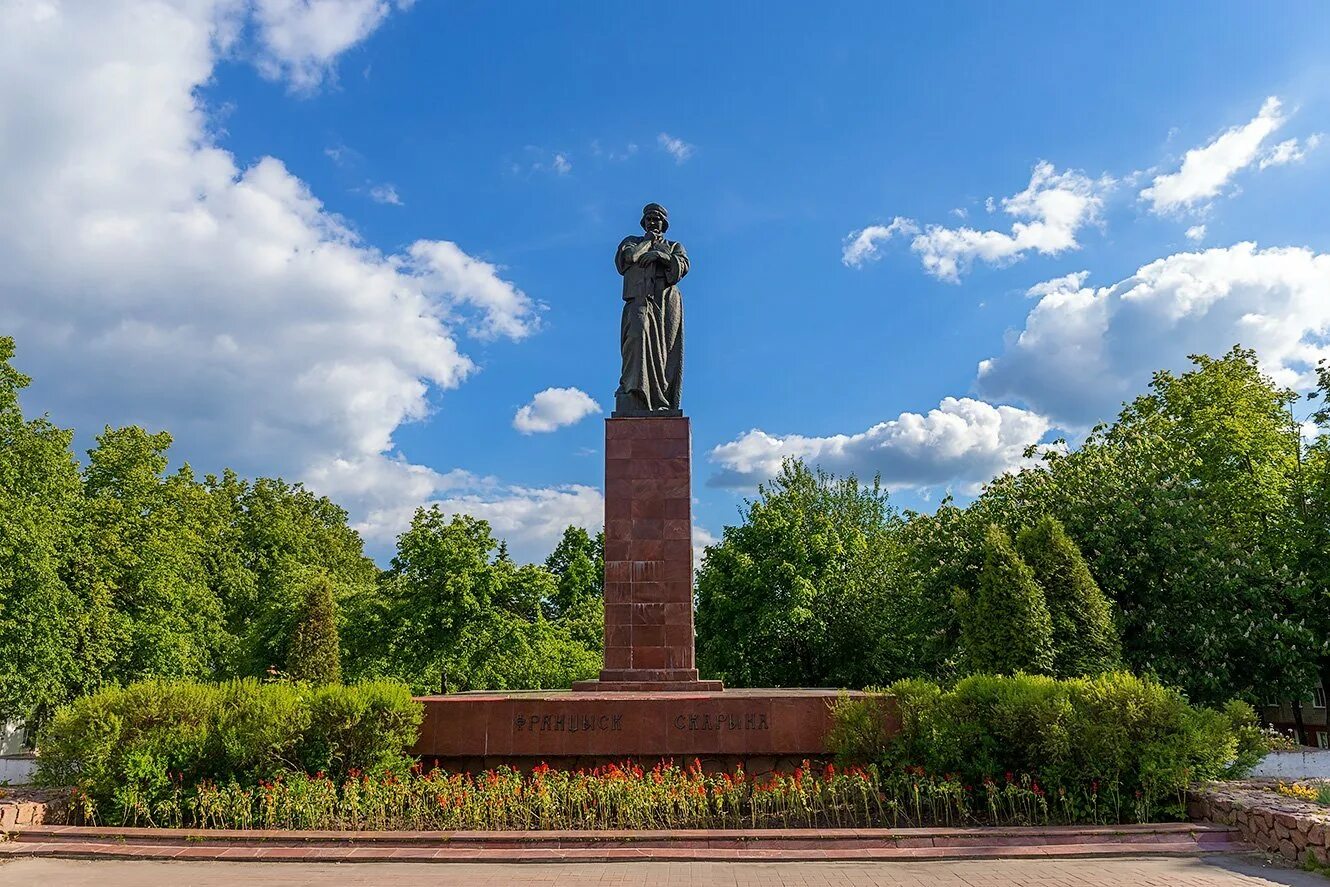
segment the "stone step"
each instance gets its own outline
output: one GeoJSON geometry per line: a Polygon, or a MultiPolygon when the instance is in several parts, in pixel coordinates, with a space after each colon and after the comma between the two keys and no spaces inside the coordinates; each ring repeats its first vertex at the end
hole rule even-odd
{"type": "Polygon", "coordinates": [[[689,861],[720,860],[834,860],[1192,855],[1245,850],[1233,829],[1182,823],[1140,826],[956,829],[687,830],[664,832],[332,832],[156,829],[52,826],[31,827],[11,832],[11,841],[0,845],[0,855],[169,859],[352,861],[622,861],[647,859],[689,861]]]}

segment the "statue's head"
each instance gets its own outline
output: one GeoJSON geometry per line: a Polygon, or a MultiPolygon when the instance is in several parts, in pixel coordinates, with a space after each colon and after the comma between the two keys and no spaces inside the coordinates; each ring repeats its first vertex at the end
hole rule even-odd
{"type": "Polygon", "coordinates": [[[640,224],[645,231],[653,235],[662,234],[668,230],[668,211],[658,203],[649,203],[644,207],[642,219],[640,224]]]}

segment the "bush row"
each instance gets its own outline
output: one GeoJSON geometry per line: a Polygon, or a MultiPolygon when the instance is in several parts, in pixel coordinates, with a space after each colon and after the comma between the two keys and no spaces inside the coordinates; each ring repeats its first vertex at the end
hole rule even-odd
{"type": "Polygon", "coordinates": [[[1219,710],[1191,706],[1180,693],[1149,679],[1118,672],[1094,677],[1060,680],[1038,676],[970,676],[947,690],[925,680],[904,680],[862,699],[843,699],[837,706],[830,744],[840,759],[876,762],[885,774],[910,770],[953,779],[972,787],[1007,783],[1025,774],[1049,796],[1097,796],[1119,806],[1136,808],[1129,818],[1182,817],[1186,786],[1194,781],[1241,776],[1268,751],[1251,706],[1236,701],[1219,710]],[[900,731],[888,731],[893,706],[900,718],[900,731]]]}
{"type": "Polygon", "coordinates": [[[246,679],[216,684],[153,681],[106,689],[76,700],[59,710],[40,736],[38,780],[46,784],[76,787],[80,802],[106,822],[151,822],[186,789],[209,781],[252,786],[286,772],[318,773],[340,780],[358,771],[405,773],[412,760],[404,753],[415,741],[423,712],[404,685],[392,683],[313,686],[246,679]]]}

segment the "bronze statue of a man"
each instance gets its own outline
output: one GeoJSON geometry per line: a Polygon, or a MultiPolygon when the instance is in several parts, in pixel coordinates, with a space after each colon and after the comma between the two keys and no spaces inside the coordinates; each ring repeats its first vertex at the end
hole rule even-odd
{"type": "Polygon", "coordinates": [[[664,238],[668,226],[668,214],[664,207],[651,202],[644,208],[641,223],[645,236],[630,235],[621,242],[615,254],[616,268],[623,277],[623,310],[621,324],[622,373],[615,399],[614,416],[681,415],[680,401],[683,363],[683,312],[679,282],[689,271],[689,261],[682,244],[664,238]]]}

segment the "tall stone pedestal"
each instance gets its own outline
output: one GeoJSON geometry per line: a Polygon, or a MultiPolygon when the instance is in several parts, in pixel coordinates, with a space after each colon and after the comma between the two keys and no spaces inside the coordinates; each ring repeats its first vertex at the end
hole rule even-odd
{"type": "Polygon", "coordinates": [[[480,692],[422,698],[426,714],[413,753],[448,770],[476,770],[503,764],[527,768],[543,762],[560,767],[577,767],[632,758],[649,764],[659,759],[700,760],[707,769],[731,769],[741,763],[749,774],[796,768],[803,759],[827,756],[825,741],[838,691],[815,689],[723,689],[720,680],[699,680],[694,658],[690,427],[687,417],[610,418],[606,423],[605,540],[605,661],[599,680],[579,682],[571,690],[480,692]]]}
{"type": "Polygon", "coordinates": [[[685,417],[613,418],[606,420],[605,541],[604,607],[605,611],[604,664],[599,681],[578,682],[572,689],[579,692],[721,690],[720,681],[699,681],[694,652],[692,543],[691,538],[691,441],[689,420],[685,417]]]}

